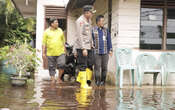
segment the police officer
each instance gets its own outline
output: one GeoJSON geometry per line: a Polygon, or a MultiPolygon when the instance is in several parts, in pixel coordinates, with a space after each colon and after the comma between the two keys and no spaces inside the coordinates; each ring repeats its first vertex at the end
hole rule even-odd
{"type": "Polygon", "coordinates": [[[74,53],[76,57],[77,55],[77,61],[79,69],[78,78],[77,76],[77,81],[81,83],[81,88],[90,88],[89,86],[91,82],[92,74],[93,59],[92,44],[93,40],[92,39],[92,30],[91,19],[94,12],[95,14],[95,11],[91,5],[85,5],[83,8],[83,15],[82,15],[77,19],[76,24],[76,36],[77,38],[74,47],[74,53]]]}

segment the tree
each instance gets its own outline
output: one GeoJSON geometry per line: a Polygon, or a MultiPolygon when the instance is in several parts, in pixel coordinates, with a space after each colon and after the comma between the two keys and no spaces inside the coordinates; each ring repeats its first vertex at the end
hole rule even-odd
{"type": "Polygon", "coordinates": [[[0,18],[0,25],[1,23],[0,30],[0,47],[8,45],[12,45],[16,43],[17,42],[25,42],[25,40],[30,41],[31,39],[31,32],[35,31],[35,18],[30,18],[24,19],[19,13],[16,9],[11,1],[12,0],[0,0],[0,18]]]}

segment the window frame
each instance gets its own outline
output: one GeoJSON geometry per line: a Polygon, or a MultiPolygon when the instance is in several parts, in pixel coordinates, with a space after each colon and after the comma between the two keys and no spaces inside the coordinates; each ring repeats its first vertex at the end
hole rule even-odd
{"type": "MultiPolygon", "coordinates": [[[[140,5],[140,16],[141,14],[141,9],[144,8],[158,8],[163,10],[163,22],[162,20],[163,24],[162,37],[161,51],[162,50],[167,50],[167,23],[168,17],[167,19],[168,13],[168,9],[175,9],[175,1],[173,6],[172,3],[171,5],[172,1],[169,5],[168,2],[169,4],[168,0],[162,0],[163,6],[159,5],[150,5],[152,4],[148,5],[149,4],[148,1],[149,2],[151,3],[152,2],[154,1],[150,0],[141,0],[140,5]],[[147,5],[141,2],[143,2],[148,3],[147,5]]],[[[140,34],[141,32],[141,16],[140,18],[140,34]]],[[[139,39],[141,38],[141,34],[139,38],[139,39]]],[[[156,0],[155,2],[157,2],[156,0]]],[[[140,44],[140,40],[139,41],[140,44]]],[[[154,50],[153,48],[152,50],[154,50]]]]}

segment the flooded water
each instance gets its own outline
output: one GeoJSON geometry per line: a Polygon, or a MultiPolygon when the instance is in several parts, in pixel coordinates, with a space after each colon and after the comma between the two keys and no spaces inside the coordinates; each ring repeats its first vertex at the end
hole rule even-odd
{"type": "Polygon", "coordinates": [[[81,89],[75,84],[71,83],[67,83],[51,85],[49,81],[45,81],[37,80],[34,82],[30,81],[27,87],[12,87],[9,83],[8,78],[4,75],[0,74],[0,110],[175,110],[175,87],[171,86],[164,88],[160,86],[145,86],[141,88],[135,87],[134,89],[130,86],[126,87],[126,85],[124,89],[117,89],[119,88],[109,86],[97,88],[98,87],[93,87],[93,89],[81,89]]]}
{"type": "Polygon", "coordinates": [[[33,90],[34,90],[34,85],[33,80],[28,81],[28,86],[24,87],[12,87],[10,83],[9,76],[7,76],[4,74],[0,74],[0,110],[36,110],[40,109],[36,107],[39,105],[36,103],[30,103],[30,100],[32,100],[34,94],[35,94],[33,90]]]}

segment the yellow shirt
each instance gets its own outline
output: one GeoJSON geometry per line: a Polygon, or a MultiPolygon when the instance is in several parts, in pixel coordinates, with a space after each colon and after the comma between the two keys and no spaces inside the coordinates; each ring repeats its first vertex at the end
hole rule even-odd
{"type": "Polygon", "coordinates": [[[64,48],[65,41],[64,34],[62,30],[62,29],[59,28],[55,30],[51,30],[49,27],[48,29],[46,29],[44,33],[43,38],[42,44],[46,46],[47,50],[47,56],[60,56],[60,55],[65,53],[64,48]]]}

